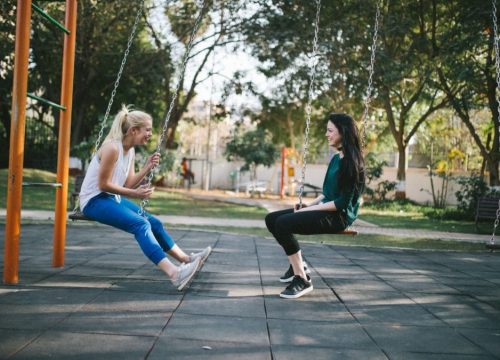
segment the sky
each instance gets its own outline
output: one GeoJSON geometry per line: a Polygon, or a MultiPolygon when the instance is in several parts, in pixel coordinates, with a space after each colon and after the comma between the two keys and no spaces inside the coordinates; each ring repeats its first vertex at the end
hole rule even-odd
{"type": "MultiPolygon", "coordinates": [[[[209,78],[197,86],[198,95],[196,100],[216,103],[219,102],[223,91],[224,83],[233,78],[235,72],[239,71],[247,74],[243,81],[250,79],[256,84],[256,88],[260,91],[267,91],[269,87],[268,79],[257,71],[258,60],[241,50],[234,51],[231,46],[227,46],[217,48],[208,61],[198,79],[203,79],[207,78],[213,67],[213,71],[216,75],[209,78]]],[[[155,0],[156,10],[151,12],[150,19],[156,30],[164,35],[171,43],[176,39],[168,35],[170,32],[167,18],[163,12],[163,8],[164,0],[155,0]]],[[[228,107],[237,107],[245,106],[258,107],[258,102],[256,98],[248,95],[237,95],[235,94],[230,96],[226,103],[228,107]]],[[[190,84],[193,76],[202,59],[203,53],[189,61],[187,67],[185,84],[190,84]]],[[[174,53],[177,57],[180,63],[184,48],[180,45],[174,53]]],[[[192,52],[196,52],[196,47],[192,52]]]]}

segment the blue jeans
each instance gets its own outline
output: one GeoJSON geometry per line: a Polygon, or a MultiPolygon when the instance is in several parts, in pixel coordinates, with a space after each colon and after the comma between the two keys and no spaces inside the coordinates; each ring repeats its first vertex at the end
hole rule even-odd
{"type": "Polygon", "coordinates": [[[166,253],[176,245],[174,241],[165,230],[160,220],[147,213],[145,218],[138,214],[139,206],[123,197],[118,201],[115,196],[107,193],[101,193],[90,200],[83,210],[84,215],[89,218],[99,222],[125,231],[134,235],[144,254],[156,265],[166,257],[166,253]]]}

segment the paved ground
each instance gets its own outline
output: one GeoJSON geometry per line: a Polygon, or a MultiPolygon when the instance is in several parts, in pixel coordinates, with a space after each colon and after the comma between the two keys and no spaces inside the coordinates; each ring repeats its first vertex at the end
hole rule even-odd
{"type": "MultiPolygon", "coordinates": [[[[303,250],[313,273],[314,293],[297,300],[282,300],[277,295],[284,288],[277,280],[287,267],[286,259],[278,246],[270,239],[213,232],[179,231],[171,232],[181,247],[191,251],[212,244],[214,251],[187,290],[178,293],[157,269],[146,260],[130,236],[106,226],[77,224],[68,226],[65,268],[51,268],[52,225],[24,225],[21,236],[20,283],[15,286],[0,285],[0,358],[5,359],[288,359],[450,359],[471,360],[500,359],[500,255],[496,253],[467,253],[397,250],[305,244],[303,250]]],[[[0,250],[4,243],[2,235],[0,250]]]]}
{"type": "MultiPolygon", "coordinates": [[[[415,229],[383,228],[357,219],[354,224],[354,228],[363,234],[374,234],[403,237],[410,237],[459,241],[477,242],[486,243],[490,240],[491,235],[470,234],[451,232],[434,231],[415,229]]],[[[165,224],[172,225],[193,225],[245,227],[265,228],[264,220],[253,220],[231,219],[212,218],[187,216],[181,216],[157,215],[165,224]]],[[[54,214],[52,211],[34,210],[22,210],[22,219],[25,221],[45,221],[54,219],[54,214]]],[[[5,209],[0,209],[0,219],[5,219],[5,209]]],[[[283,205],[272,204],[271,210],[281,208],[283,208],[283,205]]],[[[500,241],[497,235],[496,242],[500,241]]]]}

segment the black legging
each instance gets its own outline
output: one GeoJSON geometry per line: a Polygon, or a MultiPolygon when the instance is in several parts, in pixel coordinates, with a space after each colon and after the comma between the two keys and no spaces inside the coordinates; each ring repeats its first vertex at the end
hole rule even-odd
{"type": "Polygon", "coordinates": [[[307,211],[294,213],[294,209],[287,209],[270,213],[266,216],[265,220],[267,228],[271,232],[278,242],[284,249],[286,254],[289,256],[296,253],[301,249],[294,234],[308,235],[317,234],[327,234],[336,233],[347,228],[347,224],[342,213],[335,211],[307,211]]]}

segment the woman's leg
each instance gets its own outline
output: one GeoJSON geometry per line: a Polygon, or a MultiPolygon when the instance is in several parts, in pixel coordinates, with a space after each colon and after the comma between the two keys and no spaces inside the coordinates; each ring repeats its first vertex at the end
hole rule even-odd
{"type": "MultiPolygon", "coordinates": [[[[148,212],[145,212],[145,217],[150,224],[151,224],[151,228],[154,235],[158,242],[165,252],[169,251],[175,244],[175,242],[166,231],[163,226],[160,220],[156,218],[148,212]]],[[[125,206],[135,213],[139,212],[140,208],[137,204],[123,197],[120,203],[125,206]]]]}
{"type": "Polygon", "coordinates": [[[300,249],[297,253],[288,256],[288,259],[293,269],[294,275],[297,275],[303,278],[303,279],[307,279],[307,277],[304,269],[304,265],[300,249]]]}
{"type": "Polygon", "coordinates": [[[265,220],[266,225],[268,230],[274,235],[275,231],[275,227],[276,221],[280,216],[287,214],[293,213],[295,209],[284,209],[286,210],[281,210],[273,212],[270,213],[266,215],[265,220]]]}
{"type": "Polygon", "coordinates": [[[121,203],[116,201],[115,197],[107,194],[101,194],[90,200],[82,212],[89,218],[125,231],[134,235],[144,253],[156,266],[167,256],[155,237],[152,231],[150,222],[129,207],[129,201],[123,198],[121,203]]]}
{"type": "Polygon", "coordinates": [[[348,226],[340,213],[336,211],[305,211],[303,212],[291,212],[283,214],[275,220],[273,233],[277,240],[283,247],[288,256],[295,254],[301,249],[294,235],[295,234],[306,235],[335,233],[343,230],[348,226]]]}
{"type": "Polygon", "coordinates": [[[138,242],[144,254],[168,276],[178,290],[182,290],[189,282],[195,274],[198,269],[200,262],[199,258],[188,264],[182,264],[177,267],[168,260],[165,253],[153,234],[150,222],[135,211],[128,207],[128,203],[117,202],[114,196],[103,193],[90,200],[82,212],[89,218],[120,229],[133,234],[138,242]]]}

